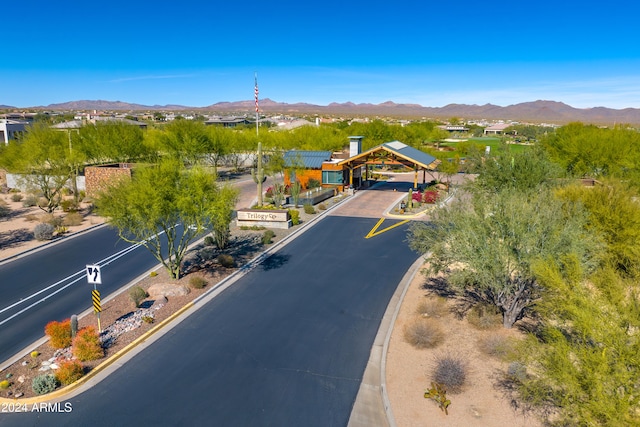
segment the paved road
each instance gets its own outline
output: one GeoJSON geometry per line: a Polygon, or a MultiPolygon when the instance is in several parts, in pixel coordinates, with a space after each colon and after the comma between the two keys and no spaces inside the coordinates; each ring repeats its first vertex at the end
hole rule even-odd
{"type": "MultiPolygon", "coordinates": [[[[87,264],[101,264],[103,283],[98,288],[104,301],[113,293],[158,264],[156,260],[147,249],[121,241],[115,230],[104,226],[47,247],[28,255],[0,265],[0,365],[44,335],[44,326],[51,320],[62,320],[91,308],[91,291],[94,287],[87,283],[84,269],[87,264]]],[[[250,177],[241,176],[228,182],[240,190],[238,207],[248,207],[255,198],[256,185],[250,177]]]]}
{"type": "Polygon", "coordinates": [[[98,287],[103,298],[125,285],[158,263],[147,249],[140,247],[135,247],[119,239],[115,230],[108,227],[100,227],[95,230],[44,248],[25,257],[0,265],[0,357],[0,361],[5,361],[44,335],[44,325],[51,320],[61,320],[82,312],[91,307],[91,291],[93,287],[87,283],[85,272],[86,264],[101,264],[103,284],[98,287]]]}
{"type": "Polygon", "coordinates": [[[93,388],[61,404],[61,408],[73,408],[69,413],[38,413],[5,415],[0,420],[0,425],[95,426],[131,425],[295,426],[346,426],[381,318],[391,297],[403,275],[418,256],[406,246],[406,225],[397,227],[370,239],[363,238],[377,222],[375,218],[329,216],[272,256],[233,285],[93,388]]]}

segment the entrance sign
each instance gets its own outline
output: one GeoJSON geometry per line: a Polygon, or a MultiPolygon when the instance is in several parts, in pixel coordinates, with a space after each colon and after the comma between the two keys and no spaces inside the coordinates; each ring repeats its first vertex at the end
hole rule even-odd
{"type": "Polygon", "coordinates": [[[289,220],[289,216],[288,211],[284,210],[243,210],[237,210],[237,219],[243,221],[272,221],[285,222],[289,220]]]}
{"type": "Polygon", "coordinates": [[[292,226],[292,222],[288,210],[280,209],[282,210],[270,210],[248,209],[242,209],[237,211],[237,226],[263,226],[267,228],[278,228],[287,229],[292,226]]]}
{"type": "Polygon", "coordinates": [[[100,266],[96,265],[87,265],[86,268],[87,277],[88,283],[93,284],[101,284],[101,275],[100,266]]]}

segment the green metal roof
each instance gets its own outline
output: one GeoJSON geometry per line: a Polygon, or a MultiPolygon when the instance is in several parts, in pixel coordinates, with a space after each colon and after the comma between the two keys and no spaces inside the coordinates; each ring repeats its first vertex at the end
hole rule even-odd
{"type": "Polygon", "coordinates": [[[290,167],[303,167],[307,169],[322,169],[322,163],[331,159],[331,151],[314,151],[290,150],[285,153],[283,157],[284,157],[285,166],[290,167]]]}

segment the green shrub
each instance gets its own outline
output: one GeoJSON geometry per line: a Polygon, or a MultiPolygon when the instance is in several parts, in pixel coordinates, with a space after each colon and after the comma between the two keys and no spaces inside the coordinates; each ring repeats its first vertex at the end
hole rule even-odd
{"type": "Polygon", "coordinates": [[[157,271],[151,271],[149,275],[151,276],[149,277],[154,277],[158,276],[158,275],[157,271]]]}
{"type": "Polygon", "coordinates": [[[59,385],[58,381],[53,374],[43,374],[35,377],[32,381],[32,389],[36,395],[41,395],[46,394],[51,392],[55,390],[59,385]]]}
{"type": "Polygon", "coordinates": [[[55,373],[55,378],[63,385],[68,385],[73,383],[81,378],[84,374],[84,368],[80,361],[74,360],[68,360],[61,363],[55,373]]]}
{"type": "Polygon", "coordinates": [[[446,389],[448,391],[455,394],[461,392],[465,383],[467,376],[467,369],[468,364],[461,358],[457,356],[447,355],[437,357],[433,373],[433,378],[435,382],[443,385],[446,389]]]}
{"type": "Polygon", "coordinates": [[[507,378],[513,381],[521,382],[525,380],[527,376],[527,372],[526,367],[523,363],[516,361],[509,363],[507,371],[507,378]]]}
{"type": "Polygon", "coordinates": [[[60,202],[60,206],[64,212],[77,212],[78,208],[78,204],[72,199],[65,199],[60,202]]]}
{"type": "Polygon", "coordinates": [[[435,347],[443,341],[444,335],[441,329],[433,320],[427,319],[417,319],[406,326],[404,330],[404,337],[406,341],[414,347],[422,349],[435,347]]]}
{"type": "Polygon", "coordinates": [[[4,381],[0,381],[0,389],[6,389],[12,384],[7,380],[2,380],[4,381]]]}
{"type": "Polygon", "coordinates": [[[240,229],[243,230],[250,230],[259,231],[264,230],[267,228],[263,226],[252,225],[254,226],[241,226],[240,229]]]}
{"type": "Polygon", "coordinates": [[[235,267],[235,262],[234,258],[230,255],[226,254],[220,254],[217,258],[218,263],[222,266],[226,268],[231,268],[235,267]]]}
{"type": "Polygon", "coordinates": [[[289,209],[289,215],[291,219],[292,223],[292,225],[299,225],[300,223],[300,212],[296,209],[289,209]]]}
{"type": "Polygon", "coordinates": [[[274,231],[270,230],[265,230],[265,231],[262,237],[262,243],[266,245],[267,244],[271,244],[272,242],[273,237],[275,237],[275,235],[274,231]]]}
{"type": "Polygon", "coordinates": [[[82,215],[80,213],[76,212],[69,212],[63,219],[63,225],[68,227],[69,226],[76,226],[81,225],[84,219],[82,215]]]}
{"type": "Polygon", "coordinates": [[[53,236],[55,229],[53,225],[46,223],[40,223],[35,226],[33,234],[36,240],[40,241],[51,240],[53,236]]]}
{"type": "Polygon", "coordinates": [[[150,324],[154,323],[155,319],[154,317],[150,316],[143,316],[142,319],[142,321],[148,324],[150,324]]]}
{"type": "Polygon", "coordinates": [[[0,218],[2,218],[6,217],[10,214],[10,210],[8,206],[7,208],[5,201],[4,203],[4,200],[0,200],[0,218]]]}
{"type": "Polygon", "coordinates": [[[48,323],[45,327],[45,333],[49,338],[49,345],[55,349],[60,349],[65,348],[70,346],[72,342],[71,335],[71,328],[70,319],[67,319],[61,322],[53,321],[48,323]]]}
{"type": "Polygon", "coordinates": [[[204,244],[207,246],[214,246],[215,244],[214,237],[209,235],[204,238],[204,244]]]}
{"type": "Polygon", "coordinates": [[[139,307],[141,302],[148,296],[147,292],[142,288],[141,287],[136,285],[129,289],[129,294],[130,300],[134,303],[135,307],[139,307]]]}
{"type": "Polygon", "coordinates": [[[326,204],[325,203],[321,203],[318,205],[318,209],[321,210],[326,210],[327,208],[326,204]]]}
{"type": "Polygon", "coordinates": [[[40,222],[49,224],[53,226],[54,227],[58,227],[62,225],[63,221],[62,217],[53,215],[54,214],[49,213],[44,215],[40,218],[40,222]]]}
{"type": "Polygon", "coordinates": [[[76,336],[73,341],[72,352],[73,356],[82,361],[87,361],[96,360],[104,357],[104,349],[103,349],[97,332],[93,326],[88,326],[78,331],[76,336]]]}
{"type": "Polygon", "coordinates": [[[303,209],[304,207],[304,212],[307,214],[315,214],[316,212],[314,207],[313,206],[313,205],[306,203],[308,204],[304,204],[303,209]]]}
{"type": "Polygon", "coordinates": [[[192,288],[196,289],[200,289],[204,288],[207,284],[207,281],[203,278],[199,276],[194,276],[189,279],[189,284],[192,288]]]}
{"type": "Polygon", "coordinates": [[[35,350],[30,353],[30,356],[35,359],[36,358],[40,355],[40,352],[39,352],[35,350]]]}
{"type": "Polygon", "coordinates": [[[321,185],[320,181],[316,180],[318,179],[310,178],[307,183],[307,187],[308,189],[312,189],[320,187],[321,185]]]}
{"type": "Polygon", "coordinates": [[[469,323],[478,329],[485,330],[501,327],[503,323],[502,316],[497,308],[497,307],[486,304],[478,304],[471,308],[467,314],[467,319],[469,323]]]}
{"type": "Polygon", "coordinates": [[[15,193],[11,195],[11,200],[14,202],[18,202],[22,201],[23,197],[23,195],[18,193],[15,193]]]}
{"type": "Polygon", "coordinates": [[[31,194],[24,198],[24,199],[22,203],[24,208],[25,207],[34,207],[38,205],[38,197],[35,195],[31,194]]]}

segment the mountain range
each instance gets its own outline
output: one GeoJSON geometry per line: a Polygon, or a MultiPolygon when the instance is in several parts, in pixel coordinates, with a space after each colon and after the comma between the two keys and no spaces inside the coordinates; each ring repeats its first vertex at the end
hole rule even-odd
{"type": "MultiPolygon", "coordinates": [[[[416,104],[400,104],[389,101],[378,104],[363,103],[357,104],[351,102],[341,103],[331,103],[325,106],[303,103],[283,103],[273,101],[267,98],[259,101],[259,106],[262,113],[274,114],[279,113],[292,115],[304,114],[366,116],[382,116],[412,118],[419,117],[449,119],[454,117],[464,119],[508,120],[560,124],[576,121],[587,123],[611,125],[617,123],[640,124],[640,108],[613,109],[604,107],[584,108],[575,108],[561,102],[542,100],[520,103],[503,107],[491,104],[478,105],[452,104],[441,107],[427,107],[416,104]]],[[[253,116],[255,105],[254,100],[216,103],[205,107],[192,107],[180,105],[143,105],[118,101],[90,100],[81,100],[35,107],[31,109],[55,111],[62,110],[70,111],[96,110],[103,111],[190,111],[204,113],[235,114],[253,116]]],[[[15,107],[0,105],[0,109],[18,109],[15,107]]]]}

